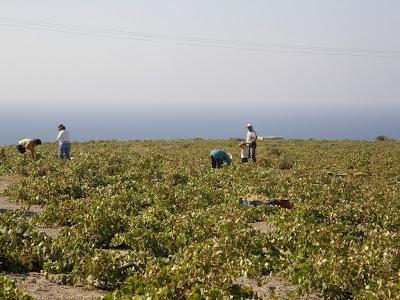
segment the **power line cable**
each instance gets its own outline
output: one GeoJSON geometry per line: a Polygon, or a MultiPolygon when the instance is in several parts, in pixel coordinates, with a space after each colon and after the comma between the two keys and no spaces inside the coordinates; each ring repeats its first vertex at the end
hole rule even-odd
{"type": "Polygon", "coordinates": [[[55,23],[41,22],[16,19],[0,18],[0,26],[22,28],[36,30],[55,32],[111,38],[133,40],[160,43],[177,44],[191,46],[213,47],[230,49],[284,53],[314,54],[319,55],[351,56],[362,57],[389,58],[400,58],[395,54],[400,53],[400,51],[395,50],[363,49],[347,48],[333,48],[309,46],[290,45],[284,44],[262,43],[256,43],[211,39],[207,39],[157,34],[151,34],[127,31],[104,29],[89,27],[59,24],[55,23]],[[269,49],[271,48],[279,48],[277,49],[269,49]]]}
{"type": "Polygon", "coordinates": [[[86,30],[90,31],[110,34],[133,35],[150,38],[159,38],[172,39],[196,42],[223,43],[248,46],[260,46],[292,48],[303,50],[316,50],[339,51],[359,52],[378,53],[384,53],[386,54],[391,53],[400,54],[400,50],[369,49],[361,48],[339,48],[303,45],[294,45],[278,43],[252,42],[248,42],[216,39],[209,39],[194,37],[159,34],[155,34],[138,32],[99,28],[82,26],[60,24],[58,23],[43,22],[28,20],[5,18],[0,18],[0,21],[13,22],[13,23],[38,26],[45,26],[73,30],[86,30]]]}

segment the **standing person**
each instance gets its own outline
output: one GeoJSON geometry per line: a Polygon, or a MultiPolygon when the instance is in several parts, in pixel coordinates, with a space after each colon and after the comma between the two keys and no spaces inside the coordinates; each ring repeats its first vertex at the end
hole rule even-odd
{"type": "Polygon", "coordinates": [[[253,128],[252,124],[248,123],[247,126],[246,126],[248,130],[246,138],[246,143],[249,148],[249,157],[253,160],[251,161],[256,162],[256,155],[257,139],[257,135],[253,128]]]}
{"type": "Polygon", "coordinates": [[[63,159],[65,155],[66,160],[70,160],[70,153],[71,145],[70,141],[69,132],[68,132],[63,124],[60,124],[58,127],[59,133],[57,137],[57,140],[59,144],[59,148],[57,158],[59,159],[63,159]]]}
{"type": "Polygon", "coordinates": [[[26,138],[19,141],[16,146],[17,150],[22,154],[26,153],[27,150],[31,151],[32,157],[33,158],[35,158],[35,147],[42,144],[40,139],[30,139],[26,138]]]}
{"type": "Polygon", "coordinates": [[[215,149],[210,152],[210,156],[211,160],[212,168],[221,168],[224,162],[228,165],[231,165],[232,160],[232,156],[228,153],[225,152],[225,151],[217,149],[215,149]]]}

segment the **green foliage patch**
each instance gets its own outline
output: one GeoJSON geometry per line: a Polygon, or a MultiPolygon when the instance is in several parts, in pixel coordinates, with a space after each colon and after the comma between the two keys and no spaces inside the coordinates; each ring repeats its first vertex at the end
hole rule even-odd
{"type": "Polygon", "coordinates": [[[6,278],[6,276],[0,275],[0,299],[9,300],[32,300],[35,299],[24,292],[17,289],[14,282],[6,278]]]}
{"type": "Polygon", "coordinates": [[[41,270],[49,274],[62,274],[61,283],[93,285],[111,291],[105,299],[128,299],[134,296],[179,299],[251,298],[255,296],[251,290],[235,285],[235,278],[243,276],[258,278],[272,274],[283,277],[299,286],[299,293],[316,292],[327,298],[346,299],[352,298],[367,299],[395,298],[400,296],[400,219],[398,215],[400,188],[400,144],[395,142],[307,141],[263,141],[258,144],[258,163],[238,164],[240,150],[234,141],[209,141],[197,139],[189,141],[139,141],[125,142],[107,141],[73,144],[73,161],[55,161],[56,145],[44,145],[40,147],[41,159],[33,160],[19,156],[12,147],[3,148],[0,154],[0,174],[25,176],[24,180],[10,187],[5,193],[15,202],[43,205],[45,212],[27,221],[22,212],[0,214],[0,249],[1,267],[7,271],[41,270]],[[266,198],[288,198],[294,205],[293,211],[275,207],[242,207],[237,204],[251,194],[266,198]],[[211,148],[222,148],[237,155],[232,166],[211,170],[209,155],[211,148]],[[37,224],[64,227],[56,238],[50,238],[34,230],[37,224]],[[248,224],[261,221],[274,225],[277,230],[262,234],[248,224]]]}

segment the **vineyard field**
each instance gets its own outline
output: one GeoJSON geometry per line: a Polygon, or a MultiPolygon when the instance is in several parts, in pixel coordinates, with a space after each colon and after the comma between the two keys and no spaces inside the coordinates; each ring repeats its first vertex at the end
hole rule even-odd
{"type": "Polygon", "coordinates": [[[27,210],[0,209],[0,296],[32,299],[9,279],[7,274],[39,272],[48,280],[64,286],[81,286],[98,289],[106,300],[139,298],[158,299],[224,299],[263,298],[253,286],[240,283],[251,280],[261,286],[271,278],[279,278],[295,287],[284,295],[272,288],[268,292],[268,298],[316,299],[391,299],[400,297],[400,143],[393,141],[364,141],[266,140],[258,142],[256,163],[239,164],[240,152],[237,140],[211,140],[196,139],[168,141],[96,141],[72,144],[72,161],[58,161],[55,157],[58,147],[54,144],[45,144],[38,147],[39,154],[36,160],[19,155],[13,145],[0,149],[0,178],[19,178],[2,192],[2,196],[27,210]],[[291,210],[274,206],[247,207],[239,205],[239,201],[251,199],[288,199],[294,205],[291,210]],[[233,154],[233,165],[212,170],[209,154],[213,148],[225,149],[233,154]],[[28,213],[31,206],[37,208],[37,213],[28,213]]]}

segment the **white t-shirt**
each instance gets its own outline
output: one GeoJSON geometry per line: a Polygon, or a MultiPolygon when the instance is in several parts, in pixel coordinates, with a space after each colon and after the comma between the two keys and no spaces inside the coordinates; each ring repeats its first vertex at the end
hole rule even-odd
{"type": "Polygon", "coordinates": [[[255,131],[253,131],[251,132],[249,131],[247,132],[246,143],[250,143],[251,142],[256,141],[257,137],[257,136],[255,131]]]}
{"type": "Polygon", "coordinates": [[[20,141],[19,140],[18,145],[24,146],[23,147],[25,148],[26,147],[28,143],[32,142],[32,139],[24,139],[20,141]]]}
{"type": "Polygon", "coordinates": [[[58,135],[57,138],[57,140],[61,146],[62,143],[64,143],[70,142],[69,132],[66,130],[61,130],[58,135]]]}

